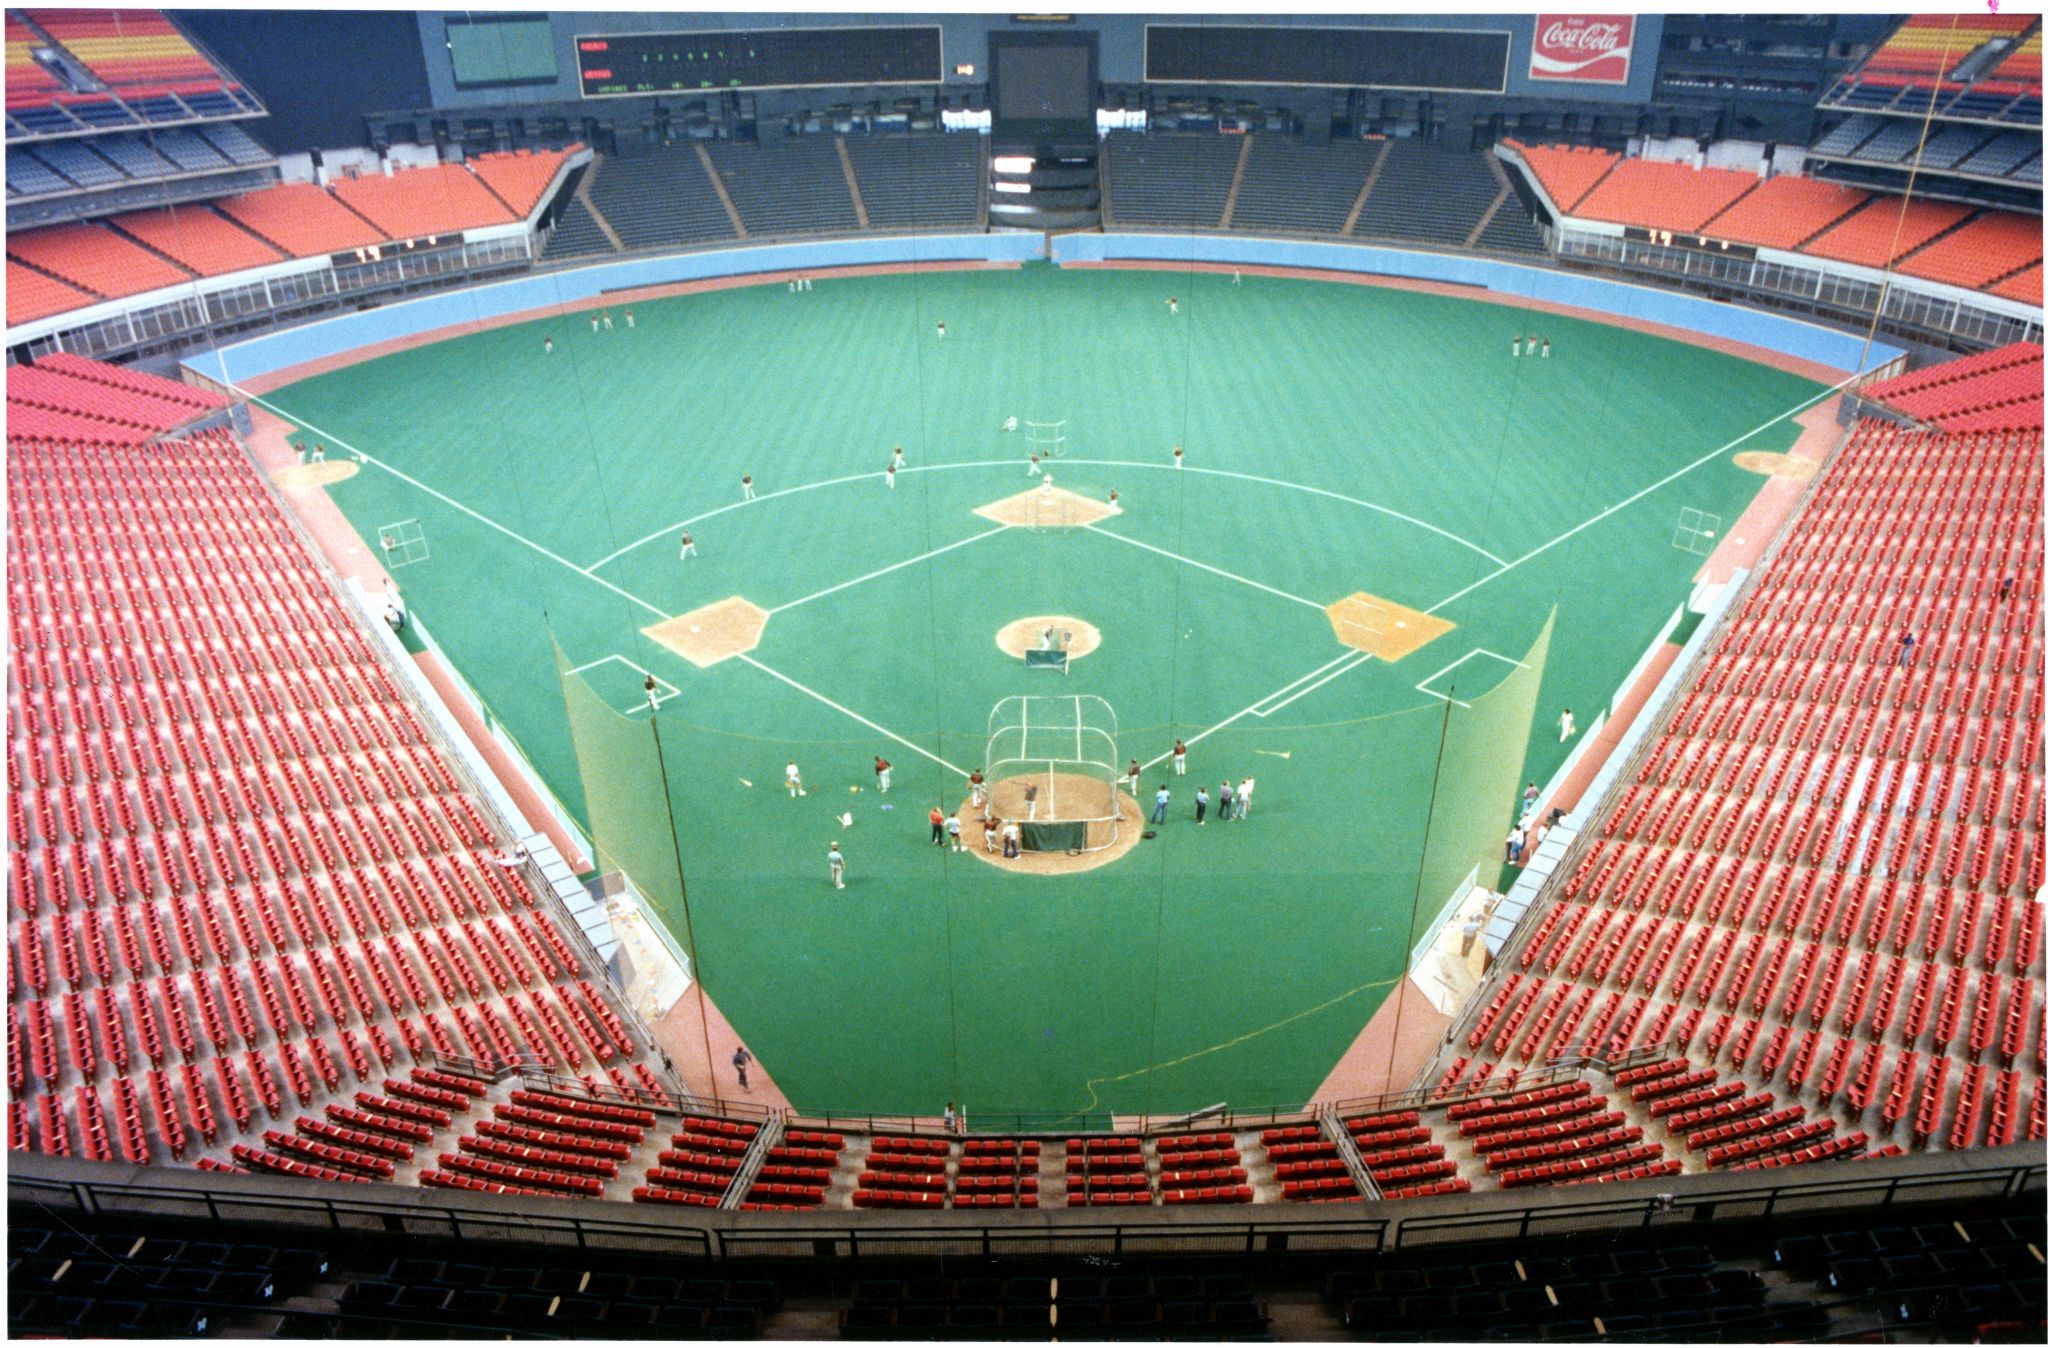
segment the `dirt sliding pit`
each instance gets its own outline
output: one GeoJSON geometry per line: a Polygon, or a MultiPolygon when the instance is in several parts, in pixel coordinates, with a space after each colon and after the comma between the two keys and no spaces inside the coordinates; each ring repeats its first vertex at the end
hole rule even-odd
{"type": "Polygon", "coordinates": [[[1136,801],[1102,780],[1076,773],[1055,772],[1011,776],[991,784],[989,812],[996,820],[1025,820],[1030,813],[1023,796],[1028,785],[1039,786],[1039,819],[1047,818],[1048,800],[1103,802],[1102,814],[1109,813],[1101,797],[1106,790],[1114,798],[1118,815],[1115,842],[1100,847],[1113,828],[1108,818],[1088,824],[1088,845],[1099,849],[1075,853],[1023,851],[1016,859],[1003,858],[999,836],[993,851],[986,846],[984,821],[970,798],[960,803],[961,837],[968,850],[992,866],[1031,875],[1064,875],[1091,871],[1121,858],[1136,846],[1146,825],[1142,811],[1136,801]]]}

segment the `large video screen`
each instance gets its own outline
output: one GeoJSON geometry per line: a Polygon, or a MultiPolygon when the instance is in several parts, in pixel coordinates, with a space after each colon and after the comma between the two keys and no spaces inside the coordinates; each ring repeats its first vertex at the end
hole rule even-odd
{"type": "Polygon", "coordinates": [[[610,97],[710,90],[939,83],[943,80],[941,28],[931,25],[709,31],[577,36],[576,45],[582,94],[586,97],[610,97]]]}
{"type": "Polygon", "coordinates": [[[508,17],[477,17],[449,16],[446,21],[446,40],[456,88],[466,90],[549,84],[557,79],[558,67],[551,21],[544,15],[508,17]]]}
{"type": "Polygon", "coordinates": [[[1392,88],[1431,91],[1497,93],[1505,91],[1510,36],[1506,31],[1430,29],[1147,24],[1145,79],[1154,82],[1392,88]]]}
{"type": "Polygon", "coordinates": [[[990,34],[990,76],[993,120],[992,131],[997,136],[1049,136],[1092,135],[1096,101],[1096,52],[1093,34],[997,33],[990,34]]]}

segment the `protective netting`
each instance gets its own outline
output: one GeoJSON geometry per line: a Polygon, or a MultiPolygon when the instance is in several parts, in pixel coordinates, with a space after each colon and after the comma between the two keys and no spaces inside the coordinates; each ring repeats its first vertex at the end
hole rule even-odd
{"type": "MultiPolygon", "coordinates": [[[[682,913],[683,884],[657,721],[645,711],[644,696],[637,707],[624,699],[637,695],[629,679],[618,678],[610,665],[573,669],[557,643],[555,656],[585,800],[590,839],[599,869],[623,871],[643,896],[664,916],[682,913]]],[[[671,916],[672,934],[687,942],[687,935],[671,916]]]]}

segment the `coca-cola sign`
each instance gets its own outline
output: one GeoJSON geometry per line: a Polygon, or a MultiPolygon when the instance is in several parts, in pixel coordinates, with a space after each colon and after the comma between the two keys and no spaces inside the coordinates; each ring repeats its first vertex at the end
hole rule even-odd
{"type": "Polygon", "coordinates": [[[1537,16],[1529,70],[1531,80],[1624,84],[1628,81],[1635,24],[1634,16],[1541,14],[1537,16]]]}

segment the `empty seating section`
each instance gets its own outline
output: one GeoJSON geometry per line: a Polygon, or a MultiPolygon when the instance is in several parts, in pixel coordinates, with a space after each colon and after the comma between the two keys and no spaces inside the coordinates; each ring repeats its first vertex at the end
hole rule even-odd
{"type": "Polygon", "coordinates": [[[1560,211],[1569,215],[1588,194],[1618,163],[1621,157],[1614,152],[1587,147],[1567,146],[1526,145],[1511,139],[1504,143],[1518,152],[1560,211]]]}
{"type": "Polygon", "coordinates": [[[613,251],[612,245],[580,197],[572,194],[563,204],[543,249],[543,258],[551,261],[559,258],[607,254],[613,251]]]}
{"type": "Polygon", "coordinates": [[[1243,142],[1236,138],[1202,134],[1141,134],[1113,130],[1106,140],[1107,173],[1110,185],[1108,211],[1118,225],[1172,225],[1213,228],[1219,225],[1243,142]]]}
{"type": "Polygon", "coordinates": [[[249,268],[265,266],[283,259],[278,251],[255,236],[201,204],[119,215],[107,223],[200,276],[217,276],[249,268]]]}
{"type": "Polygon", "coordinates": [[[952,1142],[946,1138],[876,1134],[869,1139],[867,1156],[851,1201],[854,1207],[933,1209],[947,1207],[952,1142]]]}
{"type": "Polygon", "coordinates": [[[979,223],[982,173],[982,138],[964,134],[936,135],[853,136],[843,142],[856,173],[870,226],[876,229],[972,227],[979,223]]]}
{"type": "Polygon", "coordinates": [[[1997,177],[2009,176],[2022,164],[2030,161],[2037,166],[2036,181],[2042,141],[2039,136],[2010,133],[2002,133],[1993,137],[1961,163],[1960,169],[1975,174],[1997,177]]]}
{"type": "Polygon", "coordinates": [[[1423,142],[1399,139],[1386,141],[1386,154],[1353,232],[1357,235],[1411,240],[1461,248],[1500,191],[1500,185],[1481,155],[1454,151],[1423,142]]]}
{"type": "Polygon", "coordinates": [[[1839,221],[1871,198],[1866,191],[1812,178],[1782,175],[1763,182],[1701,227],[1711,237],[1764,247],[1791,250],[1839,221]]]}
{"type": "Polygon", "coordinates": [[[1988,211],[1900,261],[1897,269],[1904,273],[1971,289],[1983,289],[1999,279],[2042,261],[2041,221],[2039,217],[1988,211]]]}
{"type": "MultiPolygon", "coordinates": [[[[128,181],[128,176],[82,141],[40,143],[24,153],[30,153],[44,165],[80,187],[91,188],[115,185],[128,181]]],[[[9,158],[16,152],[9,150],[9,158]]]]}
{"type": "Polygon", "coordinates": [[[1153,1189],[1142,1137],[1127,1135],[1072,1137],[1065,1142],[1066,1201],[1068,1206],[1150,1206],[1153,1201],[1153,1189]]]}
{"type": "Polygon", "coordinates": [[[180,170],[194,171],[227,168],[231,162],[214,145],[195,131],[183,128],[176,128],[157,132],[150,139],[156,151],[180,170]]]}
{"type": "Polygon", "coordinates": [[[121,235],[95,224],[73,224],[8,235],[8,257],[107,298],[119,298],[176,285],[193,279],[189,273],[121,235]]]}
{"type": "Polygon", "coordinates": [[[2039,262],[1990,287],[1989,293],[2038,307],[2043,304],[2043,290],[2042,267],[2039,262]]]}
{"type": "Polygon", "coordinates": [[[5,86],[6,106],[9,111],[46,104],[57,95],[68,92],[68,86],[34,59],[34,51],[41,43],[40,37],[24,23],[9,14],[5,21],[5,86]]]}
{"type": "Polygon", "coordinates": [[[1867,113],[1854,113],[1832,128],[1813,145],[1815,155],[1829,158],[1849,155],[1887,124],[1885,120],[1867,113]]]}
{"type": "Polygon", "coordinates": [[[1244,230],[1275,230],[1334,234],[1341,232],[1356,199],[1382,149],[1382,144],[1346,141],[1318,147],[1270,135],[1254,137],[1232,219],[1233,228],[1244,230]]]}
{"type": "Polygon", "coordinates": [[[1867,60],[1859,73],[1862,82],[1932,89],[1981,46],[1993,38],[2013,36],[2025,31],[2034,21],[2026,15],[1911,15],[1867,60]]]}
{"type": "Polygon", "coordinates": [[[42,273],[8,258],[6,262],[6,308],[8,325],[15,325],[67,312],[94,303],[98,297],[42,273]]]}
{"type": "Polygon", "coordinates": [[[2016,344],[1864,387],[1863,397],[1884,403],[1912,417],[1953,430],[2021,429],[2040,423],[2043,389],[2043,351],[2039,345],[2016,344]]]}
{"type": "Polygon", "coordinates": [[[157,10],[29,10],[26,15],[103,81],[125,95],[138,88],[220,86],[222,74],[157,10]]]}
{"type": "Polygon", "coordinates": [[[260,164],[276,157],[237,125],[222,124],[203,128],[195,133],[203,136],[230,162],[237,165],[260,164]]]}
{"type": "Polygon", "coordinates": [[[1883,269],[1970,215],[1971,208],[1951,202],[1884,196],[1807,242],[1801,250],[1811,255],[1883,269]]]}
{"type": "Polygon", "coordinates": [[[720,141],[709,146],[712,161],[749,234],[790,234],[852,231],[859,226],[836,145],[825,136],[800,136],[771,147],[720,141]]]}
{"type": "Polygon", "coordinates": [[[589,191],[592,203],[616,231],[626,248],[692,244],[734,238],[733,227],[694,148],[671,148],[629,158],[608,157],[593,163],[589,191]]]}
{"type": "Polygon", "coordinates": [[[11,151],[5,157],[6,183],[9,196],[30,197],[72,191],[74,185],[32,155],[24,151],[11,151]]]}
{"type": "Polygon", "coordinates": [[[138,1163],[171,1158],[335,1180],[399,1177],[432,1158],[433,1133],[470,1114],[481,1084],[421,1063],[427,1054],[502,1062],[518,1055],[572,1074],[636,1063],[640,1047],[524,880],[495,865],[492,825],[457,782],[393,680],[236,443],[211,430],[134,453],[107,453],[223,407],[219,396],[132,371],[56,354],[9,372],[9,717],[13,746],[9,1026],[12,1099],[10,1146],[138,1163]]]}
{"type": "Polygon", "coordinates": [[[955,1207],[1036,1208],[1039,1204],[1039,1187],[1043,1142],[1034,1138],[977,1138],[964,1141],[957,1161],[952,1202],[955,1207]]]}
{"type": "Polygon", "coordinates": [[[1712,168],[1695,168],[1689,164],[1631,158],[1618,163],[1573,209],[1574,214],[1588,218],[1682,232],[1697,232],[1716,215],[1730,207],[1759,183],[1754,173],[1712,168]]]}
{"type": "Polygon", "coordinates": [[[1159,1165],[1158,1184],[1163,1205],[1252,1203],[1254,1190],[1247,1182],[1247,1172],[1233,1134],[1228,1131],[1166,1135],[1153,1139],[1159,1165]]]}
{"type": "Polygon", "coordinates": [[[385,237],[383,232],[314,184],[286,184],[217,201],[213,204],[231,219],[266,240],[292,258],[313,257],[381,243],[385,237]]]}
{"type": "MultiPolygon", "coordinates": [[[[1860,1151],[1865,1141],[1966,1146],[2011,1141],[2042,1129],[2043,796],[2041,583],[2041,354],[2039,346],[2006,349],[1873,386],[1870,395],[1916,415],[1978,411],[1986,398],[2016,398],[2029,429],[1945,435],[1862,421],[1697,671],[1634,776],[1619,784],[1586,849],[1477,998],[1458,1050],[1506,1063],[1540,1064],[1570,1045],[1605,1053],[1669,1043],[1687,1060],[1662,1083],[1686,1094],[1686,1126],[1714,1127],[1806,1102],[1815,1119],[1775,1118],[1763,1135],[1798,1160],[1860,1151]]],[[[1772,1151],[1742,1125],[1715,1140],[1714,1163],[1747,1164],[1772,1151]]]]}
{"type": "Polygon", "coordinates": [[[470,157],[465,161],[470,171],[479,179],[520,219],[526,219],[540,203],[543,194],[570,155],[583,148],[580,143],[563,150],[488,153],[470,157]]]}
{"type": "Polygon", "coordinates": [[[335,179],[331,185],[335,197],[393,239],[407,239],[514,222],[514,215],[483,183],[459,165],[443,164],[360,177],[335,179]]]}

